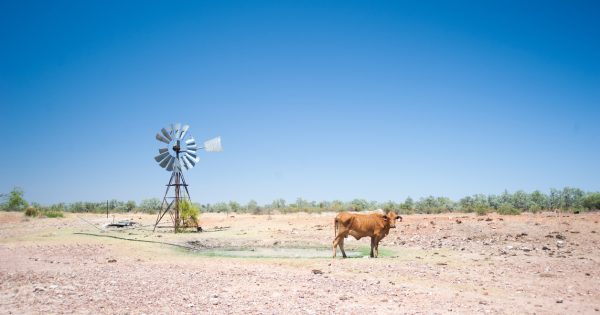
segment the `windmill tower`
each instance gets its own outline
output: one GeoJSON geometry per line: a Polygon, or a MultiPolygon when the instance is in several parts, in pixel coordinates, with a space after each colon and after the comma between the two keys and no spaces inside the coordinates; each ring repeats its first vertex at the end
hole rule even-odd
{"type": "Polygon", "coordinates": [[[165,194],[155,224],[154,231],[158,225],[166,214],[169,213],[175,232],[179,230],[183,218],[180,217],[180,203],[185,200],[191,203],[188,186],[183,175],[183,170],[188,170],[195,166],[199,159],[197,155],[197,151],[202,149],[208,152],[220,152],[222,149],[220,137],[217,137],[204,142],[204,147],[198,147],[193,137],[188,133],[189,125],[182,125],[178,123],[162,129],[156,135],[156,139],[166,144],[167,146],[159,149],[159,153],[155,158],[161,167],[172,173],[166,188],[165,194]]]}

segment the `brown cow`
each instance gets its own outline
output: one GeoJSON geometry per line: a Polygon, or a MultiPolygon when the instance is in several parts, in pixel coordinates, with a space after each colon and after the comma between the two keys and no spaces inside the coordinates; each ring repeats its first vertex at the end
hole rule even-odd
{"type": "Polygon", "coordinates": [[[398,215],[395,212],[391,211],[384,215],[379,213],[363,214],[343,212],[338,214],[334,221],[334,229],[335,237],[333,243],[333,258],[336,258],[336,247],[339,246],[344,258],[347,258],[344,248],[344,238],[351,235],[358,240],[367,236],[371,237],[371,246],[370,257],[378,257],[378,247],[379,243],[389,232],[389,228],[395,228],[395,220],[402,221],[402,217],[398,215]]]}

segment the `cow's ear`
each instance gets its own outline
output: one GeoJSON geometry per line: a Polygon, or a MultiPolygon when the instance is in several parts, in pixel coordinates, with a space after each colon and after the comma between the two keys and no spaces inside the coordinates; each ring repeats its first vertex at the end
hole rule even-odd
{"type": "Polygon", "coordinates": [[[383,220],[387,222],[389,220],[387,216],[383,216],[383,220]]]}

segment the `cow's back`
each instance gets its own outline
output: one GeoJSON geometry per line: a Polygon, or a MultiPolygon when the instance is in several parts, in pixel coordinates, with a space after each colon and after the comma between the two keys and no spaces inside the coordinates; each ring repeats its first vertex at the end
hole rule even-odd
{"type": "Polygon", "coordinates": [[[350,230],[350,234],[356,237],[357,236],[363,237],[368,236],[372,236],[379,231],[384,228],[384,224],[383,217],[379,214],[364,214],[343,212],[338,214],[336,218],[341,225],[350,230]]]}

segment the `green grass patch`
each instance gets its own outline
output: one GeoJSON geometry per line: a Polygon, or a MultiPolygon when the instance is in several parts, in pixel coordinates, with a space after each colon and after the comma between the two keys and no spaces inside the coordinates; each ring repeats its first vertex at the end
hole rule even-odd
{"type": "Polygon", "coordinates": [[[64,213],[62,211],[56,210],[47,210],[42,213],[45,217],[52,218],[62,218],[64,217],[64,213]]]}

